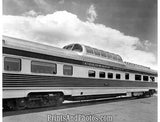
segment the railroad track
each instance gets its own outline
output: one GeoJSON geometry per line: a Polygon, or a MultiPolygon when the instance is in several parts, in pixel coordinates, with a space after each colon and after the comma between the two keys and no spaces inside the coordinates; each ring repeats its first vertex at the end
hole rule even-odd
{"type": "Polygon", "coordinates": [[[114,98],[100,99],[96,100],[84,101],[72,102],[68,103],[64,103],[60,106],[56,106],[52,107],[54,106],[44,107],[34,108],[30,109],[32,108],[29,109],[9,111],[3,110],[3,117],[10,116],[19,115],[23,114],[34,113],[46,111],[53,110],[65,109],[70,108],[84,106],[92,105],[101,104],[108,103],[117,102],[131,100],[138,99],[135,97],[122,97],[118,98],[114,98]]]}

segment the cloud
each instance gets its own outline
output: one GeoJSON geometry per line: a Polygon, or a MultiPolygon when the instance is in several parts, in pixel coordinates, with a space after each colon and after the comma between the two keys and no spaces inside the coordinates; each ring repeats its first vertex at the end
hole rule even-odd
{"type": "Polygon", "coordinates": [[[24,13],[23,16],[30,16],[34,17],[38,16],[37,12],[33,11],[35,10],[31,10],[29,11],[24,13]]]}
{"type": "Polygon", "coordinates": [[[154,54],[137,48],[140,45],[142,45],[140,40],[138,37],[134,37],[126,35],[119,31],[120,30],[113,29],[102,24],[97,24],[86,21],[86,22],[80,20],[77,16],[77,15],[70,13],[66,11],[58,11],[51,14],[46,15],[30,16],[18,16],[4,15],[3,18],[3,34],[15,37],[29,40],[36,41],[43,43],[48,43],[48,44],[61,47],[67,44],[74,43],[80,43],[88,45],[97,48],[112,52],[121,55],[124,60],[143,65],[149,66],[155,68],[156,66],[156,59],[154,54]]]}
{"type": "Polygon", "coordinates": [[[149,40],[145,40],[143,46],[144,44],[143,48],[144,46],[146,50],[150,50],[148,49],[150,48],[152,44],[149,40]]]}
{"type": "Polygon", "coordinates": [[[97,17],[97,12],[96,14],[95,6],[93,5],[91,5],[87,11],[87,20],[90,22],[94,22],[97,17]]]}

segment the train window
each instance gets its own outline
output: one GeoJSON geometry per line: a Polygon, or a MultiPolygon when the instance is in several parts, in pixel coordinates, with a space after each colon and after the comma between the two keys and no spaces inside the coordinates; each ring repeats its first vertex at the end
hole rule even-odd
{"type": "Polygon", "coordinates": [[[117,60],[117,57],[114,55],[112,56],[113,60],[117,60]]]}
{"type": "Polygon", "coordinates": [[[106,57],[106,53],[103,51],[101,51],[101,56],[106,57]]]}
{"type": "Polygon", "coordinates": [[[63,74],[66,75],[73,75],[73,66],[69,65],[64,65],[63,68],[63,74]]]}
{"type": "Polygon", "coordinates": [[[143,76],[143,81],[148,81],[148,76],[143,76]]]}
{"type": "Polygon", "coordinates": [[[53,63],[43,62],[36,61],[32,61],[31,64],[31,72],[38,73],[54,74],[58,73],[57,72],[57,65],[53,63]]]}
{"type": "Polygon", "coordinates": [[[99,72],[99,77],[101,78],[105,78],[105,72],[99,72]]]}
{"type": "Polygon", "coordinates": [[[129,80],[129,73],[125,73],[125,79],[128,80],[129,80]]]}
{"type": "Polygon", "coordinates": [[[73,51],[82,52],[82,50],[83,50],[81,45],[77,44],[76,43],[72,49],[73,51]]]}
{"type": "Polygon", "coordinates": [[[93,49],[87,46],[86,47],[86,52],[92,54],[93,54],[93,49]]]}
{"type": "Polygon", "coordinates": [[[96,74],[95,71],[91,70],[88,71],[88,76],[91,77],[95,77],[96,74]]]}
{"type": "Polygon", "coordinates": [[[100,51],[96,49],[94,49],[94,51],[95,55],[100,56],[100,51]]]}
{"type": "Polygon", "coordinates": [[[21,59],[17,58],[5,57],[4,60],[4,70],[11,71],[21,71],[21,59]]]}
{"type": "Polygon", "coordinates": [[[106,54],[108,59],[111,59],[112,57],[112,56],[108,51],[106,54]]]}
{"type": "Polygon", "coordinates": [[[120,74],[116,74],[116,79],[121,79],[121,75],[120,74]]]}
{"type": "Polygon", "coordinates": [[[113,78],[113,73],[108,73],[108,78],[113,78]]]}
{"type": "Polygon", "coordinates": [[[72,49],[73,45],[73,44],[66,46],[65,49],[70,50],[72,49]]]}
{"type": "Polygon", "coordinates": [[[135,75],[135,80],[141,80],[141,75],[135,75]]]}
{"type": "Polygon", "coordinates": [[[152,77],[151,75],[150,80],[152,82],[156,81],[155,80],[155,77],[152,77]]]}
{"type": "Polygon", "coordinates": [[[66,49],[67,47],[68,46],[64,46],[63,49],[66,49]]]}
{"type": "Polygon", "coordinates": [[[122,60],[120,56],[117,56],[117,59],[120,63],[122,60]]]}

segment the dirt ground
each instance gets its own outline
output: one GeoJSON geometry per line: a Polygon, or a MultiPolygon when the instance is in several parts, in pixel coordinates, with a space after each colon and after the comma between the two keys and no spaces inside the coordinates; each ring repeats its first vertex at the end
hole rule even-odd
{"type": "Polygon", "coordinates": [[[3,117],[3,122],[157,122],[157,96],[152,96],[154,97],[147,98],[130,100],[124,101],[114,102],[85,106],[71,108],[56,110],[47,111],[36,113],[25,114],[23,115],[9,116],[3,117]]]}

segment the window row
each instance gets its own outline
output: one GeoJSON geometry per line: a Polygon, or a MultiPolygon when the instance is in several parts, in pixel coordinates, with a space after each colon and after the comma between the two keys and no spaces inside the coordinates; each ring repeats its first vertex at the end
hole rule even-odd
{"type": "MultiPolygon", "coordinates": [[[[96,71],[92,70],[89,70],[88,72],[88,76],[91,77],[95,77],[96,75],[96,71]]],[[[99,77],[102,78],[106,78],[106,73],[101,71],[99,73],[99,77]]],[[[107,77],[109,78],[113,78],[113,73],[107,73],[107,77]]],[[[121,79],[121,74],[116,74],[116,79],[121,79]]]]}
{"type": "Polygon", "coordinates": [[[118,55],[108,52],[102,51],[103,50],[98,50],[98,49],[87,46],[85,46],[87,54],[88,53],[89,54],[93,54],[97,56],[101,56],[105,58],[112,59],[117,61],[122,62],[122,58],[118,55]]]}
{"type": "MultiPolygon", "coordinates": [[[[44,62],[38,61],[31,61],[31,72],[36,73],[52,74],[57,74],[57,64],[53,63],[44,62]]],[[[17,58],[5,57],[4,60],[4,70],[9,71],[21,71],[21,59],[17,58]]],[[[63,65],[63,74],[66,75],[73,75],[73,66],[69,65],[63,65]]]]}
{"type": "MultiPolygon", "coordinates": [[[[57,64],[53,63],[44,62],[38,61],[31,61],[31,72],[36,73],[54,74],[57,74],[57,64]]],[[[5,57],[4,60],[4,70],[9,71],[21,71],[21,59],[17,58],[5,57]]],[[[73,66],[71,65],[63,65],[63,75],[73,75],[73,66]]],[[[143,81],[155,81],[155,77],[152,77],[151,75],[150,80],[148,76],[143,76],[142,78],[142,75],[137,75],[136,73],[135,78],[135,80],[140,81],[141,81],[143,77],[143,81]]],[[[92,70],[89,70],[88,73],[88,77],[95,77],[96,75],[96,71],[92,70]]],[[[102,78],[106,78],[106,73],[102,71],[99,72],[99,77],[102,78]]],[[[107,77],[111,79],[113,79],[113,76],[114,74],[110,72],[108,74],[107,72],[107,77]]],[[[130,79],[130,75],[129,73],[125,73],[125,79],[128,80],[130,79]]],[[[116,73],[115,76],[116,79],[121,79],[121,74],[116,73]]]]}
{"type": "MultiPolygon", "coordinates": [[[[88,73],[88,77],[96,77],[96,71],[93,70],[89,70],[88,73]]],[[[106,73],[101,71],[99,73],[99,78],[106,78],[106,73]]],[[[114,74],[110,72],[107,73],[107,78],[112,79],[113,79],[113,76],[114,74]]],[[[141,75],[135,75],[135,80],[137,81],[141,81],[141,75]]],[[[128,77],[130,77],[129,73],[125,73],[125,80],[129,80],[130,78],[128,77]]],[[[116,79],[121,79],[121,74],[116,73],[115,76],[116,79]]],[[[143,76],[143,81],[149,81],[149,76],[143,76]]],[[[150,80],[151,81],[155,81],[155,77],[152,77],[151,75],[150,80]]]]}

